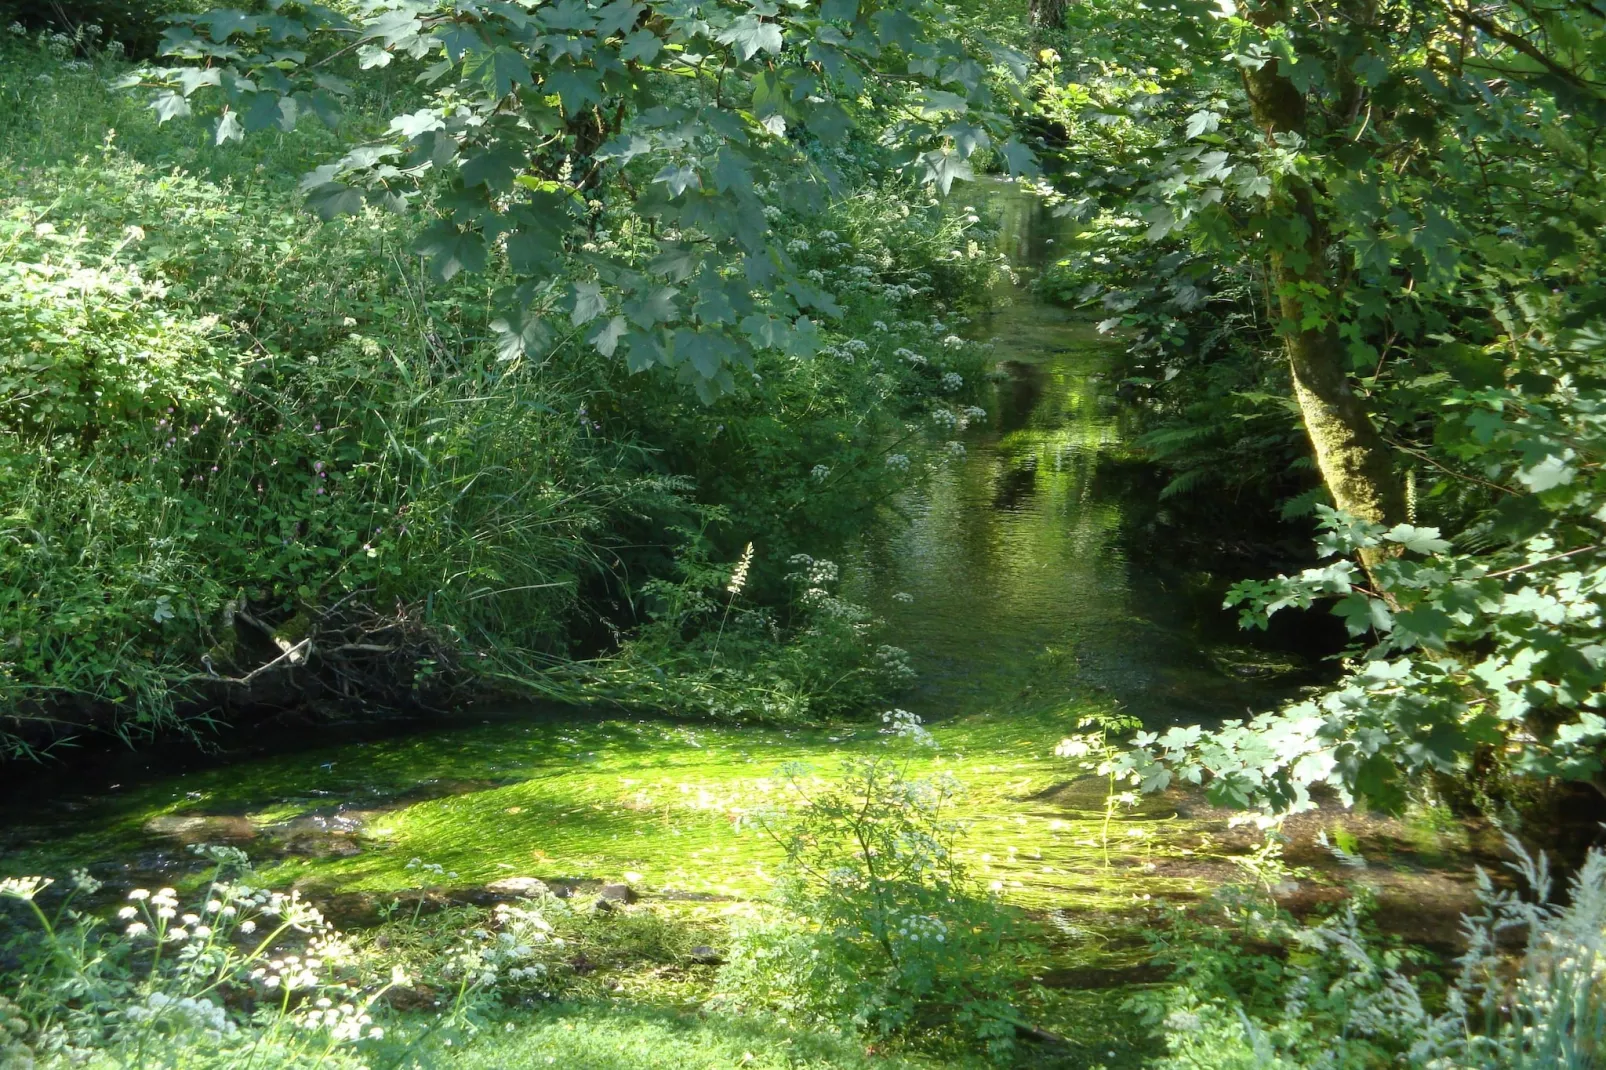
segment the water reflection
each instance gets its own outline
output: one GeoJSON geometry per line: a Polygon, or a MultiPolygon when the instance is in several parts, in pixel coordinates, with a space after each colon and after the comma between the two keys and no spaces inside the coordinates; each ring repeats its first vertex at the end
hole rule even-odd
{"type": "MultiPolygon", "coordinates": [[[[1028,286],[1005,283],[993,316],[976,326],[976,337],[992,342],[997,373],[986,419],[966,434],[966,458],[951,463],[899,504],[913,523],[876,532],[857,549],[857,578],[867,599],[892,623],[893,640],[912,650],[922,680],[909,706],[928,718],[1008,706],[1026,688],[1041,689],[1045,682],[1044,651],[1070,652],[1046,671],[1049,684],[1102,689],[1151,723],[1235,715],[1276,700],[1286,691],[1223,669],[1211,653],[1215,645],[1243,642],[1229,614],[1212,610],[1200,614],[1188,590],[1199,582],[1184,560],[1138,566],[1130,559],[1122,480],[1107,477],[1121,445],[1135,433],[1136,412],[1116,396],[1113,371],[1121,348],[1060,307],[1037,300],[1028,286]],[[891,597],[900,591],[913,596],[911,603],[891,597]]],[[[1000,247],[1027,278],[1066,238],[1062,227],[1027,196],[1002,186],[989,196],[1003,213],[1000,247]]]]}

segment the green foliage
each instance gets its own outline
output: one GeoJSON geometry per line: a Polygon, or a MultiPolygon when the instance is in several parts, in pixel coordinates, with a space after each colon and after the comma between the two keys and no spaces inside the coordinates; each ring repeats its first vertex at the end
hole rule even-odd
{"type": "Polygon", "coordinates": [[[838,573],[835,563],[797,554],[787,563],[796,570],[785,577],[793,592],[789,605],[758,605],[742,595],[754,555],[751,547],[732,570],[681,560],[682,579],[649,581],[641,590],[650,618],[608,661],[592,670],[590,688],[616,702],[645,709],[726,720],[802,723],[854,712],[903,689],[914,678],[904,650],[874,641],[883,626],[868,610],[835,595],[838,573]]]}
{"type": "Polygon", "coordinates": [[[1518,861],[1510,865],[1532,899],[1518,891],[1500,890],[1479,870],[1480,913],[1463,919],[1468,945],[1447,983],[1419,969],[1426,956],[1394,946],[1377,935],[1355,903],[1321,923],[1301,926],[1266,901],[1231,895],[1216,898],[1197,917],[1173,912],[1170,927],[1154,937],[1162,958],[1175,964],[1174,988],[1134,999],[1167,1040],[1168,1056],[1156,1064],[1171,1070],[1232,1070],[1251,1067],[1367,1068],[1400,1065],[1505,1068],[1593,1066],[1606,1035],[1606,1011],[1600,992],[1602,921],[1606,916],[1606,856],[1594,850],[1571,882],[1565,904],[1551,902],[1552,880],[1543,859],[1536,862],[1511,840],[1518,861]],[[1521,932],[1522,944],[1513,962],[1508,934],[1521,932]]]}
{"type": "Polygon", "coordinates": [[[1319,549],[1331,562],[1290,578],[1236,588],[1254,626],[1279,609],[1330,599],[1354,638],[1371,637],[1333,693],[1203,735],[1185,728],[1143,735],[1124,773],[1148,789],[1168,784],[1173,769],[1233,806],[1305,807],[1312,784],[1394,809],[1430,775],[1503,775],[1531,783],[1596,779],[1601,768],[1599,705],[1596,412],[1602,348],[1600,191],[1606,174],[1583,146],[1600,136],[1599,47],[1606,25],[1598,11],[1541,12],[1503,3],[1470,15],[1410,2],[1371,8],[1339,4],[1272,13],[1182,4],[1070,11],[1072,23],[1118,25],[1113,35],[1068,39],[1034,80],[1063,165],[1052,196],[1091,227],[1083,249],[1060,265],[1053,283],[1067,298],[1104,305],[1107,328],[1128,330],[1160,425],[1144,440],[1177,474],[1168,491],[1276,486],[1287,516],[1325,507],[1322,493],[1289,479],[1293,401],[1272,359],[1287,337],[1327,347],[1337,397],[1356,398],[1354,453],[1396,451],[1378,470],[1377,501],[1401,502],[1399,514],[1371,527],[1329,517],[1319,549]],[[1138,48],[1143,27],[1161,44],[1138,48]]]}
{"type": "MultiPolygon", "coordinates": [[[[336,139],[311,130],[219,148],[199,144],[103,85],[117,65],[104,55],[71,67],[47,48],[23,41],[0,87],[9,99],[39,98],[49,107],[0,109],[0,136],[15,161],[3,182],[6,295],[0,466],[9,504],[0,608],[0,674],[17,752],[72,732],[91,718],[131,738],[174,727],[176,713],[275,695],[291,670],[344,673],[344,701],[435,702],[465,685],[611,696],[640,668],[634,695],[643,699],[672,663],[728,675],[702,694],[664,695],[677,708],[743,715],[764,709],[780,686],[787,715],[848,710],[898,673],[882,671],[860,625],[815,629],[788,610],[787,557],[843,543],[925,465],[916,419],[953,427],[981,376],[981,352],[952,338],[936,312],[959,317],[996,268],[975,241],[974,219],[879,185],[871,167],[846,167],[855,191],[810,220],[773,209],[765,217],[808,284],[837,292],[837,325],[801,330],[780,316],[749,327],[766,341],[731,394],[704,405],[694,384],[676,387],[597,360],[586,334],[601,318],[602,291],[585,277],[588,256],[658,249],[651,226],[625,202],[603,211],[563,269],[577,300],[566,335],[538,359],[500,344],[497,290],[514,282],[505,264],[486,276],[433,282],[407,254],[416,221],[378,213],[310,227],[287,178],[336,139]],[[664,616],[660,587],[686,562],[715,559],[753,539],[765,550],[722,660],[708,659],[707,614],[647,628],[643,657],[545,681],[546,670],[664,616]],[[773,659],[760,617],[809,642],[773,659]]],[[[345,133],[363,127],[372,98],[358,94],[345,133]]],[[[698,315],[725,316],[726,297],[698,298],[698,315]]]]}
{"type": "Polygon", "coordinates": [[[9,1070],[79,1066],[108,1070],[127,1066],[224,1070],[295,1068],[550,1066],[555,1059],[607,1060],[608,1066],[727,1066],[842,1067],[866,1064],[862,1046],[829,1033],[814,1033],[765,1018],[676,1012],[658,1005],[652,977],[685,969],[702,930],[646,905],[599,910],[593,897],[565,901],[532,887],[530,896],[490,908],[452,907],[343,935],[298,894],[267,891],[236,849],[199,846],[194,851],[218,864],[190,897],[170,889],[138,889],[109,901],[100,882],[78,870],[65,897],[45,878],[0,879],[0,908],[7,910],[3,949],[18,972],[0,1000],[0,1054],[9,1070]]]}
{"type": "Polygon", "coordinates": [[[1574,384],[1566,369],[1593,345],[1588,331],[1576,334],[1582,346],[1541,353],[1534,363],[1552,375],[1519,370],[1506,385],[1446,391],[1438,439],[1446,454],[1479,463],[1481,480],[1502,495],[1462,536],[1460,550],[1435,528],[1403,524],[1387,530],[1324,509],[1319,550],[1329,562],[1293,576],[1239,584],[1228,603],[1245,603],[1244,623],[1263,626],[1271,613],[1328,599],[1353,636],[1371,638],[1338,689],[1320,698],[1203,736],[1193,729],[1139,737],[1125,769],[1148,787],[1164,785],[1173,767],[1195,783],[1208,774],[1213,797],[1235,805],[1308,806],[1310,785],[1324,784],[1377,805],[1398,808],[1416,781],[1431,773],[1467,773],[1481,753],[1502,751],[1515,778],[1591,781],[1601,774],[1600,746],[1606,726],[1597,710],[1606,699],[1598,642],[1603,593],[1598,528],[1602,488],[1593,476],[1603,446],[1600,391],[1574,384]],[[1385,551],[1366,581],[1348,555],[1373,547],[1385,551]]]}
{"type": "Polygon", "coordinates": [[[764,350],[812,353],[819,325],[843,314],[835,295],[811,282],[770,230],[771,208],[812,215],[844,182],[834,157],[849,137],[882,138],[894,149],[881,163],[941,189],[971,172],[967,157],[1008,134],[997,104],[1024,70],[1024,59],[924,0],[872,12],[838,4],[738,11],[702,5],[653,9],[629,3],[476,8],[395,2],[366,5],[357,17],[312,4],[278,3],[261,15],[224,10],[177,20],[164,37],[163,55],[181,65],[145,67],[123,81],[155,92],[152,106],[163,121],[215,107],[210,126],[219,146],[260,130],[292,130],[306,114],[334,123],[353,84],[393,65],[423,65],[419,83],[386,130],[305,176],[310,205],[325,219],[360,211],[365,202],[399,212],[422,199],[432,220],[415,244],[441,282],[494,265],[507,275],[494,322],[505,355],[538,358],[577,330],[603,358],[619,355],[633,372],[662,366],[708,401],[729,392],[764,350]],[[604,215],[624,208],[645,225],[635,241],[605,249],[595,234],[604,215]],[[883,123],[881,109],[902,105],[906,117],[883,123]],[[576,275],[565,279],[559,265],[577,253],[576,275]]]}
{"type": "Polygon", "coordinates": [[[24,963],[8,1001],[8,1064],[16,1066],[246,1066],[261,1058],[269,1065],[357,1066],[360,1049],[380,1040],[385,1029],[372,1023],[377,1001],[391,985],[370,981],[356,968],[348,943],[297,893],[268,892],[250,885],[242,855],[229,848],[212,848],[218,867],[188,913],[173,889],[133,889],[112,921],[75,907],[74,898],[99,892],[101,884],[81,871],[74,876],[74,890],[48,915],[38,898],[51,881],[33,876],[0,880],[0,899],[24,907],[34,925],[9,934],[9,951],[24,963]]]}
{"type": "Polygon", "coordinates": [[[1119,333],[1128,343],[1125,388],[1141,406],[1146,430],[1132,443],[1171,476],[1160,498],[1178,497],[1240,516],[1246,508],[1266,509],[1281,500],[1285,517],[1307,514],[1314,473],[1285,366],[1265,356],[1275,341],[1274,326],[1259,302],[1264,281],[1255,263],[1234,262],[1172,238],[1150,242],[1137,215],[1102,210],[1087,222],[1073,252],[1050,267],[1038,284],[1058,299],[1100,315],[1099,330],[1119,333]]]}
{"type": "MultiPolygon", "coordinates": [[[[802,766],[784,771],[794,799],[782,810],[759,817],[760,828],[784,846],[787,866],[780,879],[777,915],[737,927],[729,964],[721,971],[720,988],[739,1004],[765,1006],[885,1035],[950,1030],[979,1039],[997,1057],[1010,1052],[1020,1020],[1010,994],[1023,978],[1023,948],[1016,917],[974,883],[954,855],[955,824],[945,815],[959,786],[949,778],[909,779],[894,757],[877,756],[846,761],[839,781],[822,782],[802,766]]],[[[926,737],[917,720],[900,710],[885,716],[890,732],[920,741],[926,737]]]]}

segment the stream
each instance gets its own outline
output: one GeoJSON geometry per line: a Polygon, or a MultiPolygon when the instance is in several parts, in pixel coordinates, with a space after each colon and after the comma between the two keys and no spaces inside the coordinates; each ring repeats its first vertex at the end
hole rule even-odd
{"type": "MultiPolygon", "coordinates": [[[[973,337],[991,342],[996,363],[987,416],[963,435],[966,452],[896,504],[910,522],[890,521],[844,554],[846,591],[888,620],[887,639],[909,650],[920,679],[902,705],[934,723],[940,748],[916,767],[954,771],[969,787],[964,808],[976,872],[1023,903],[1062,911],[1108,904],[1107,860],[1087,831],[1103,815],[1104,786],[1071,786],[1052,746],[1090,711],[1128,710],[1152,725],[1234,716],[1272,704],[1312,680],[1310,665],[1288,654],[1242,657],[1246,641],[1219,602],[1226,577],[1140,541],[1130,481],[1112,477],[1140,414],[1116,394],[1121,347],[1023,285],[1004,283],[994,313],[969,327],[973,337]]],[[[523,707],[378,739],[310,738],[296,748],[184,772],[141,769],[135,762],[78,772],[5,803],[0,872],[53,871],[86,864],[105,879],[125,881],[191,866],[185,845],[201,841],[242,845],[269,876],[325,893],[381,895],[411,886],[410,859],[440,864],[464,887],[522,875],[578,884],[625,879],[667,898],[738,899],[763,890],[775,861],[773,846],[742,830],[742,816],[777,787],[781,763],[802,760],[826,771],[839,756],[880,748],[879,723],[795,730],[714,725],[523,707]]],[[[971,187],[1002,215],[1001,249],[1028,280],[1068,235],[1034,200],[1008,187],[971,187]]],[[[1136,827],[1151,825],[1150,858],[1174,810],[1157,802],[1123,816],[1136,827]]],[[[1194,888],[1196,874],[1152,877],[1155,892],[1194,888]]]]}

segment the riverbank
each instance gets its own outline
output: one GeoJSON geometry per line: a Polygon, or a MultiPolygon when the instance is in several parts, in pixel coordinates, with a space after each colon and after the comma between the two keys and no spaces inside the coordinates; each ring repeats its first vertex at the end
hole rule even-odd
{"type": "MultiPolygon", "coordinates": [[[[997,291],[998,312],[970,329],[996,362],[984,416],[953,432],[959,452],[896,503],[906,522],[873,527],[847,556],[843,596],[872,607],[908,651],[915,684],[898,702],[925,719],[933,744],[899,760],[912,781],[948,775],[964,787],[948,814],[959,825],[955,856],[981,889],[1022,914],[1034,953],[1017,1004],[1035,1029],[1061,1040],[1028,1042],[1016,1058],[1028,1066],[1140,1066],[1156,1049],[1151,1027],[1128,1001],[1168,979],[1144,934],[1165,923],[1164,905],[1199,904],[1221,887],[1257,883],[1286,907],[1308,915],[1366,885],[1390,931],[1449,950],[1462,912],[1475,902],[1467,858],[1490,845],[1429,813],[1402,820],[1360,818],[1329,807],[1290,822],[1282,852],[1267,852],[1263,835],[1184,789],[1123,801],[1124,789],[1054,753],[1060,739],[1136,714],[1153,729],[1271,704],[1320,680],[1320,667],[1299,649],[1244,648],[1229,615],[1174,596],[1199,569],[1131,551],[1142,529],[1124,522],[1127,486],[1100,476],[1118,458],[1133,421],[1113,389],[1115,350],[1022,285],[997,291]],[[1319,836],[1370,862],[1364,875],[1321,844],[1319,836]]],[[[193,882],[205,869],[192,850],[206,843],[245,851],[264,885],[297,889],[374,950],[411,947],[414,965],[489,918],[489,908],[543,887],[579,909],[566,938],[587,949],[557,961],[578,1007],[542,1006],[534,1030],[641,1027],[632,1044],[714,1000],[734,932],[765,913],[786,855],[753,821],[787,794],[786,769],[800,764],[827,783],[850,761],[887,753],[886,723],[850,720],[809,727],[741,726],[560,707],[502,706],[459,712],[452,724],[311,745],[166,775],[112,773],[75,791],[51,788],[52,806],[7,808],[6,868],[59,873],[81,865],[111,890],[193,882]]],[[[1005,246],[1045,249],[1044,216],[1017,192],[993,191],[1005,246]]],[[[953,1066],[972,1054],[903,1045],[901,1056],[953,1066]]],[[[805,1038],[789,1025],[764,1043],[805,1038]]]]}

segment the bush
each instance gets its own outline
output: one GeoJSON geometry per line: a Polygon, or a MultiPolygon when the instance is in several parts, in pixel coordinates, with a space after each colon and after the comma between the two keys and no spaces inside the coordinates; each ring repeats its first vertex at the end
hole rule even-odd
{"type": "Polygon", "coordinates": [[[16,987],[0,1007],[7,1017],[0,1047],[8,1066],[240,1066],[260,1059],[268,1065],[357,1066],[356,1049],[381,1039],[385,1029],[375,1024],[376,1002],[389,986],[360,974],[350,944],[296,893],[269,892],[249,885],[244,855],[229,848],[205,848],[218,866],[188,913],[173,888],[131,890],[111,924],[74,907],[76,897],[98,893],[101,883],[81,872],[74,875],[73,889],[51,916],[41,907],[38,894],[53,882],[37,877],[0,879],[0,900],[23,905],[36,925],[12,935],[7,950],[22,964],[16,987]]]}
{"type": "MultiPolygon", "coordinates": [[[[719,991],[736,1004],[778,1008],[794,1015],[882,1035],[959,1033],[980,1040],[998,1057],[1011,1051],[1021,1019],[1011,1003],[1011,991],[1023,981],[1025,948],[1016,914],[972,881],[953,853],[956,826],[945,814],[958,785],[948,778],[909,779],[898,760],[884,756],[846,761],[839,781],[824,784],[803,767],[784,770],[796,805],[758,818],[761,829],[783,845],[787,857],[773,913],[736,927],[730,959],[720,976],[719,991]]],[[[912,716],[897,710],[886,716],[893,729],[921,733],[912,716]]]]}

